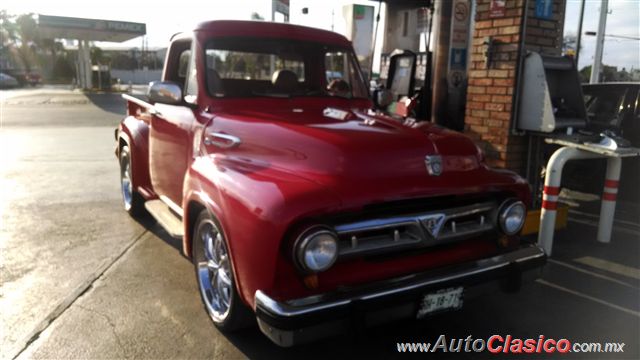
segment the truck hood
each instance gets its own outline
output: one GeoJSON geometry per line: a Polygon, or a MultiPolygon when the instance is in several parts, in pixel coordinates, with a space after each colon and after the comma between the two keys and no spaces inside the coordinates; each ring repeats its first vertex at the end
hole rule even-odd
{"type": "Polygon", "coordinates": [[[389,201],[420,196],[469,193],[486,191],[492,187],[518,182],[518,177],[510,173],[490,171],[481,161],[480,151],[471,140],[460,134],[429,123],[409,124],[365,110],[320,107],[299,109],[294,107],[268,111],[247,109],[217,112],[207,131],[230,134],[241,138],[241,145],[223,150],[210,146],[206,150],[261,167],[269,167],[288,172],[325,186],[337,194],[339,198],[350,203],[356,202],[360,204],[389,201]],[[428,173],[425,161],[428,155],[439,155],[442,160],[442,174],[435,176],[428,173]]]}

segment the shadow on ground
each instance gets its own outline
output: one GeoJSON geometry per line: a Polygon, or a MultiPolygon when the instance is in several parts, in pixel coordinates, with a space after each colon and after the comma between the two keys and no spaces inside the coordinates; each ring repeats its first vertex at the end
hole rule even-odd
{"type": "Polygon", "coordinates": [[[101,110],[124,116],[126,113],[126,101],[122,97],[120,93],[85,93],[85,95],[90,102],[94,105],[101,109],[101,110]]]}

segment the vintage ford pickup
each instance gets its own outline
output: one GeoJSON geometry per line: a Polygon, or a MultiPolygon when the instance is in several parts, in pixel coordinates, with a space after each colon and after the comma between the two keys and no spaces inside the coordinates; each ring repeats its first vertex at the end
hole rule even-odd
{"type": "Polygon", "coordinates": [[[161,82],[151,83],[146,100],[127,95],[127,115],[115,132],[124,207],[133,217],[148,211],[171,235],[182,239],[184,254],[192,259],[200,294],[208,314],[218,328],[229,332],[257,320],[260,330],[275,343],[285,346],[342,333],[355,324],[367,326],[398,318],[419,317],[462,306],[463,302],[485,288],[517,290],[523,280],[537,277],[546,259],[542,249],[519,238],[530,197],[528,184],[514,173],[488,168],[481,152],[468,137],[426,122],[410,122],[386,116],[375,109],[382,100],[371,101],[350,41],[336,33],[286,24],[234,21],[213,21],[200,24],[194,31],[172,37],[161,82]]]}

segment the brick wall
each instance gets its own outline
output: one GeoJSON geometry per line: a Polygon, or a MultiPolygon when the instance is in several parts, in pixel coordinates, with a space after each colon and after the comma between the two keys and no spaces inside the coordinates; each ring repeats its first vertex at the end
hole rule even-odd
{"type": "MultiPolygon", "coordinates": [[[[484,151],[489,165],[502,168],[508,168],[523,174],[526,163],[527,137],[511,135],[511,126],[514,94],[516,83],[516,73],[520,43],[520,32],[524,10],[524,0],[507,0],[504,16],[490,17],[490,0],[477,0],[475,23],[472,43],[465,118],[465,133],[474,139],[484,151]],[[492,37],[496,44],[492,63],[488,67],[485,58],[486,48],[484,44],[486,37],[492,37]]],[[[565,0],[554,0],[554,14],[551,20],[535,19],[535,0],[530,0],[527,23],[526,48],[532,50],[557,55],[561,52],[562,32],[565,0]]]]}
{"type": "Polygon", "coordinates": [[[561,56],[564,21],[564,17],[566,1],[562,0],[554,0],[553,7],[553,13],[551,19],[539,19],[535,17],[535,1],[530,0],[528,13],[526,34],[525,36],[526,50],[535,51],[546,55],[561,56]]]}

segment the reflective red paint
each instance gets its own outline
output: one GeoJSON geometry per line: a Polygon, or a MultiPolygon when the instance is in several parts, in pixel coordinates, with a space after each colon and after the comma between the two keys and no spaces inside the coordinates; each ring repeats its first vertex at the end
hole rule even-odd
{"type": "MultiPolygon", "coordinates": [[[[185,222],[184,253],[190,256],[191,226],[197,209],[204,207],[217,217],[228,241],[239,292],[246,304],[253,307],[255,290],[261,289],[277,299],[293,298],[331,290],[338,286],[361,284],[446,265],[486,257],[497,252],[496,239],[471,239],[446,248],[375,261],[359,258],[339,263],[327,271],[319,274],[317,290],[305,287],[302,274],[297,271],[291,259],[292,239],[299,229],[329,215],[358,212],[368,205],[404,200],[449,196],[454,199],[468,195],[498,193],[518,198],[528,204],[530,200],[528,183],[512,172],[488,168],[482,161],[482,155],[472,141],[460,134],[428,123],[409,125],[370,110],[373,106],[369,100],[313,97],[231,99],[210,97],[206,91],[199,91],[194,105],[158,105],[165,122],[130,102],[127,117],[120,126],[121,140],[129,143],[133,156],[134,185],[148,199],[162,194],[183,208],[185,222]],[[241,139],[241,145],[226,149],[204,144],[204,137],[211,132],[233,135],[241,139]],[[426,155],[442,155],[443,173],[439,176],[429,176],[425,167],[426,155]],[[356,115],[348,120],[331,119],[322,114],[327,107],[351,112],[356,115]]],[[[211,22],[201,24],[195,32],[197,73],[204,73],[203,44],[211,38],[223,36],[258,36],[325,42],[352,47],[346,39],[334,33],[288,25],[257,22],[211,22]]],[[[205,89],[204,77],[198,76],[198,88],[205,89]]]]}

